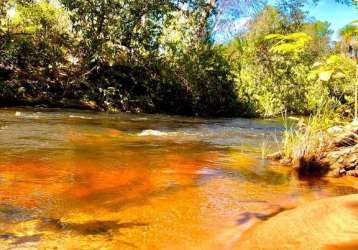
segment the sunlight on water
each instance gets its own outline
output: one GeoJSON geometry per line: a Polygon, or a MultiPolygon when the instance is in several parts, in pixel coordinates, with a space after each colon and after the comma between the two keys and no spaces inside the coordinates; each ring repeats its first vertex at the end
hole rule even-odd
{"type": "Polygon", "coordinates": [[[328,196],[355,193],[358,187],[357,183],[348,179],[340,180],[302,181],[295,178],[288,170],[261,159],[261,147],[264,141],[268,148],[277,148],[282,127],[278,121],[231,119],[211,120],[153,115],[103,114],[58,110],[10,110],[0,110],[0,249],[230,249],[244,230],[250,227],[255,221],[267,218],[281,209],[287,209],[309,201],[328,196]]]}

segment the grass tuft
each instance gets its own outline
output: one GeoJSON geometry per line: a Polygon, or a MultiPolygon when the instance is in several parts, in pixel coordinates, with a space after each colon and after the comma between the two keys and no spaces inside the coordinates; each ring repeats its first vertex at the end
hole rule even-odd
{"type": "Polygon", "coordinates": [[[305,157],[309,157],[314,154],[316,155],[319,154],[327,143],[329,137],[326,132],[328,128],[332,127],[340,123],[339,120],[333,109],[331,109],[326,106],[320,110],[317,114],[306,119],[301,118],[295,127],[290,127],[286,126],[286,129],[283,136],[283,145],[282,154],[284,158],[289,159],[293,162],[297,162],[301,159],[305,157]]]}

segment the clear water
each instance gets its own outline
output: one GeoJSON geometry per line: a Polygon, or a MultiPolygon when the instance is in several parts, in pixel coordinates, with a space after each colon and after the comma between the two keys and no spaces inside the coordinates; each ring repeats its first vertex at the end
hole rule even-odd
{"type": "Polygon", "coordinates": [[[262,152],[272,151],[278,147],[283,126],[279,120],[220,119],[204,119],[157,115],[113,114],[65,110],[1,109],[0,117],[0,249],[232,249],[240,234],[250,226],[254,220],[265,218],[282,209],[324,197],[356,193],[358,188],[354,179],[298,180],[290,170],[262,159],[262,152]]]}

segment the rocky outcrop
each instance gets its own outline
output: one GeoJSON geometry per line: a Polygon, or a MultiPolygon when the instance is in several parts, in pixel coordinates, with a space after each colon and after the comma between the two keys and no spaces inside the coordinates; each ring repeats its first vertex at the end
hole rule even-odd
{"type": "Polygon", "coordinates": [[[255,250],[259,249],[274,250],[280,249],[291,250],[303,249],[320,250],[347,249],[358,249],[358,240],[357,236],[358,228],[358,194],[326,199],[306,204],[295,209],[286,211],[254,226],[244,233],[238,241],[235,249],[255,250]]]}
{"type": "Polygon", "coordinates": [[[328,129],[323,136],[325,138],[322,143],[321,147],[313,152],[307,152],[300,158],[296,168],[299,173],[304,174],[317,173],[319,174],[337,177],[342,176],[354,176],[358,177],[358,127],[351,125],[346,126],[338,126],[328,129]]]}
{"type": "MultiPolygon", "coordinates": [[[[296,172],[301,176],[316,176],[320,177],[325,176],[337,177],[346,176],[353,176],[358,177],[358,125],[348,125],[346,126],[336,126],[326,130],[327,131],[320,131],[313,135],[308,136],[306,140],[316,140],[316,147],[305,148],[305,145],[298,145],[298,148],[304,148],[296,159],[290,155],[287,156],[280,152],[272,154],[267,156],[268,159],[280,162],[280,164],[293,166],[296,172]]],[[[303,143],[308,143],[304,141],[303,143]]]]}

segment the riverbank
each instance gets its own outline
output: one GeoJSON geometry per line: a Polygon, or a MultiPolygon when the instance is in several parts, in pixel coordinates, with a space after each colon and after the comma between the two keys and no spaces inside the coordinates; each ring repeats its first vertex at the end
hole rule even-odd
{"type": "Polygon", "coordinates": [[[61,108],[68,108],[82,110],[86,110],[118,112],[147,113],[151,113],[156,110],[150,107],[150,100],[143,97],[140,98],[131,93],[131,95],[123,93],[126,90],[120,91],[116,88],[103,89],[97,91],[91,88],[92,83],[83,84],[76,79],[75,82],[69,84],[67,79],[62,84],[60,81],[54,82],[49,82],[45,80],[9,80],[1,82],[0,77],[0,107],[19,107],[26,106],[30,107],[61,108]]]}
{"type": "Polygon", "coordinates": [[[335,177],[348,176],[353,176],[358,177],[358,126],[351,124],[344,126],[335,126],[324,130],[320,130],[312,132],[309,128],[300,128],[305,131],[299,131],[296,137],[301,137],[301,139],[296,141],[296,145],[291,145],[290,153],[286,153],[279,152],[268,156],[269,159],[280,161],[280,163],[287,165],[291,165],[300,176],[314,176],[318,177],[325,176],[335,177]]]}

